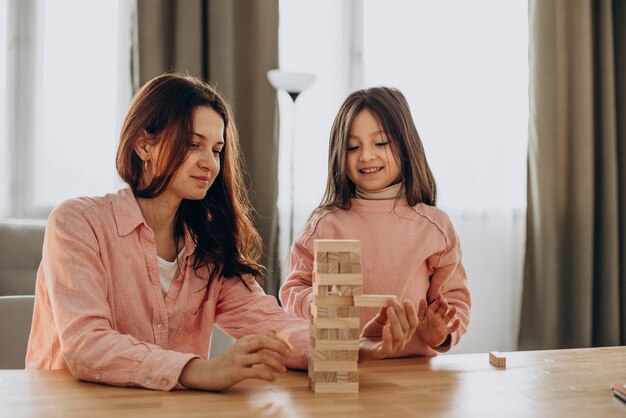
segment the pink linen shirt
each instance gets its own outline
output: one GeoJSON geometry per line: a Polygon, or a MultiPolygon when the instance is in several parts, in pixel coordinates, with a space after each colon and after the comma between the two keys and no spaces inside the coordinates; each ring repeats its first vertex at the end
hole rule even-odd
{"type": "MultiPolygon", "coordinates": [[[[313,297],[311,284],[314,258],[313,244],[315,239],[357,239],[361,241],[361,259],[364,294],[395,294],[402,300],[410,299],[417,309],[420,298],[431,302],[440,292],[456,310],[461,323],[459,328],[451,337],[450,345],[434,350],[421,341],[417,333],[401,352],[394,353],[394,357],[419,355],[430,356],[447,351],[458,342],[467,329],[469,321],[471,302],[459,239],[448,216],[438,208],[422,204],[411,207],[406,200],[367,200],[354,198],[350,210],[333,209],[317,212],[311,217],[292,247],[289,276],[280,291],[280,298],[286,310],[302,318],[309,318],[309,306],[313,297]]],[[[378,309],[360,308],[360,329],[377,314],[378,309]]]]}
{"type": "Polygon", "coordinates": [[[184,264],[166,296],[162,293],[153,231],[146,224],[132,191],[128,187],[115,194],[92,198],[80,198],[66,201],[53,211],[49,218],[44,241],[43,256],[38,272],[34,313],[26,358],[26,369],[49,369],[68,368],[75,377],[85,380],[121,386],[137,386],[160,390],[179,388],[178,379],[183,368],[192,358],[208,358],[212,328],[214,324],[235,338],[274,330],[289,342],[294,352],[285,365],[294,368],[306,368],[306,353],[308,341],[308,322],[285,313],[279,306],[273,296],[266,295],[253,278],[244,275],[248,287],[238,278],[217,277],[207,289],[208,268],[192,269],[195,247],[190,237],[186,237],[184,264]]]}

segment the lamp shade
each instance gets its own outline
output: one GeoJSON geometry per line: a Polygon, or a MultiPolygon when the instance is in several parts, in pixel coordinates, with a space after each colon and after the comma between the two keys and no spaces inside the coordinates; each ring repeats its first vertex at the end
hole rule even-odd
{"type": "Polygon", "coordinates": [[[294,93],[299,94],[312,85],[315,80],[316,75],[308,73],[288,72],[277,69],[272,69],[267,72],[267,76],[270,83],[276,90],[284,90],[290,93],[294,93]]]}

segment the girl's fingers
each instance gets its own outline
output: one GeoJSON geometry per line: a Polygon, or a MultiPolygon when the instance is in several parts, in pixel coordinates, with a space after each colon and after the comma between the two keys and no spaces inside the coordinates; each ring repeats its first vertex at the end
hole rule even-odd
{"type": "Polygon", "coordinates": [[[404,332],[401,324],[395,309],[391,307],[388,308],[389,312],[388,313],[389,319],[388,324],[390,328],[393,343],[393,347],[395,347],[401,343],[404,339],[404,332]]]}
{"type": "Polygon", "coordinates": [[[409,325],[409,328],[405,335],[405,339],[404,344],[406,344],[413,336],[418,326],[418,318],[413,304],[410,300],[406,299],[403,304],[405,309],[406,314],[409,325]]]}
{"type": "Polygon", "coordinates": [[[420,323],[425,320],[425,317],[427,310],[428,307],[425,299],[420,299],[418,306],[418,310],[417,315],[418,319],[418,323],[420,323]]]}
{"type": "Polygon", "coordinates": [[[403,303],[409,325],[409,333],[413,331],[417,328],[418,324],[418,315],[415,310],[415,306],[413,304],[409,299],[405,299],[403,303]]]}
{"type": "Polygon", "coordinates": [[[382,332],[382,345],[380,351],[380,357],[384,357],[393,352],[393,338],[390,325],[384,325],[382,332]]]}
{"type": "Polygon", "coordinates": [[[448,328],[448,334],[452,334],[454,332],[459,328],[460,324],[460,320],[458,319],[456,319],[453,324],[449,327],[448,328]]]}
{"type": "Polygon", "coordinates": [[[378,313],[374,319],[375,323],[381,326],[383,326],[388,320],[388,316],[387,311],[388,307],[384,307],[380,309],[378,313]]]}
{"type": "Polygon", "coordinates": [[[438,310],[437,313],[438,314],[442,317],[445,315],[448,310],[449,306],[447,300],[441,296],[438,297],[440,305],[438,310]]]}
{"type": "Polygon", "coordinates": [[[428,307],[428,313],[434,314],[438,314],[437,313],[441,305],[441,301],[439,296],[435,298],[435,299],[428,307]]]}
{"type": "Polygon", "coordinates": [[[392,298],[391,303],[391,304],[393,308],[394,309],[400,325],[402,329],[403,334],[409,331],[409,323],[404,308],[397,300],[393,299],[392,298]]]}
{"type": "Polygon", "coordinates": [[[456,307],[452,306],[448,311],[446,315],[443,318],[446,324],[448,324],[454,317],[456,313],[456,307]]]}

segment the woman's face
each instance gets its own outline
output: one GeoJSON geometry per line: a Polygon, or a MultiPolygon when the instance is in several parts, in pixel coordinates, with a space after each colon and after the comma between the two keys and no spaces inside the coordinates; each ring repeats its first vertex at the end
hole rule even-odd
{"type": "Polygon", "coordinates": [[[380,190],[401,181],[401,168],[394,156],[390,141],[376,117],[367,108],[360,111],[354,118],[350,127],[346,160],[347,174],[349,178],[360,190],[372,192],[380,190]]]}
{"type": "Polygon", "coordinates": [[[224,122],[221,116],[212,108],[205,106],[201,106],[194,111],[193,122],[193,133],[192,144],[186,160],[177,170],[167,190],[171,194],[180,199],[199,200],[203,199],[220,171],[220,154],[224,146],[224,122]]]}

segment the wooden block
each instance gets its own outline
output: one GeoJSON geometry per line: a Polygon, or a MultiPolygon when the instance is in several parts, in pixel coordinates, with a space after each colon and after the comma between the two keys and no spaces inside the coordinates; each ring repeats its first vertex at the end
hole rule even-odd
{"type": "Polygon", "coordinates": [[[358,349],[348,350],[319,350],[309,346],[308,353],[309,358],[320,361],[358,361],[358,349]]]}
{"type": "Polygon", "coordinates": [[[359,263],[351,263],[351,267],[350,268],[352,273],[362,273],[361,266],[361,264],[359,263]]]}
{"type": "Polygon", "coordinates": [[[327,252],[328,264],[327,269],[328,273],[332,273],[334,274],[339,273],[339,260],[338,253],[334,252],[329,252],[328,254],[327,252]]]}
{"type": "Polygon", "coordinates": [[[315,318],[359,318],[359,308],[354,306],[342,307],[334,307],[318,306],[315,304],[311,304],[311,309],[310,314],[315,318]]]}
{"type": "Polygon", "coordinates": [[[316,262],[328,263],[327,251],[316,251],[314,257],[316,262]]]}
{"type": "Polygon", "coordinates": [[[312,288],[314,297],[319,296],[325,296],[329,295],[332,290],[332,288],[327,285],[319,285],[315,282],[313,282],[312,288]]]}
{"type": "Polygon", "coordinates": [[[316,252],[315,254],[314,265],[314,270],[315,272],[326,273],[328,272],[328,260],[327,253],[325,252],[316,252]]]}
{"type": "Polygon", "coordinates": [[[354,328],[334,329],[336,328],[317,328],[314,324],[309,327],[309,334],[314,337],[318,340],[358,340],[360,337],[360,329],[354,328]]]}
{"type": "Polygon", "coordinates": [[[355,372],[358,370],[358,366],[357,361],[334,361],[311,359],[312,372],[355,372]]]}
{"type": "MultiPolygon", "coordinates": [[[[338,372],[311,372],[310,379],[313,381],[317,383],[322,382],[337,382],[338,376],[338,372]]],[[[351,372],[341,372],[342,374],[342,380],[343,378],[343,374],[347,374],[351,372]]]]}
{"type": "Polygon", "coordinates": [[[311,337],[311,348],[321,351],[357,350],[359,349],[359,340],[322,340],[311,337]]]}
{"type": "Polygon", "coordinates": [[[497,367],[506,367],[506,358],[504,354],[496,351],[490,351],[489,354],[489,360],[491,364],[497,367]]]}
{"type": "Polygon", "coordinates": [[[397,300],[397,295],[363,295],[357,296],[353,296],[354,302],[354,306],[359,307],[384,307],[388,306],[388,300],[393,299],[397,300]]]}
{"type": "Polygon", "coordinates": [[[362,274],[358,273],[354,274],[324,273],[313,273],[313,285],[353,285],[362,286],[363,281],[362,274]]]}
{"type": "Polygon", "coordinates": [[[318,329],[329,328],[354,328],[358,329],[360,326],[360,321],[358,317],[350,318],[315,318],[315,325],[318,329]]]}
{"type": "Polygon", "coordinates": [[[335,306],[339,307],[340,306],[353,306],[353,300],[352,296],[331,295],[325,296],[327,295],[314,295],[313,302],[318,306],[326,306],[330,307],[335,306]]]}
{"type": "Polygon", "coordinates": [[[351,273],[350,253],[348,252],[339,252],[338,258],[339,260],[339,273],[351,273]]]}
{"type": "Polygon", "coordinates": [[[347,296],[362,295],[363,291],[363,286],[358,285],[336,285],[329,291],[329,295],[347,296]]]}
{"type": "Polygon", "coordinates": [[[361,244],[359,240],[314,240],[314,251],[316,252],[320,251],[331,252],[350,252],[361,255],[361,244]]]}
{"type": "Polygon", "coordinates": [[[340,371],[342,372],[336,372],[336,373],[334,377],[336,382],[341,383],[350,382],[354,382],[358,383],[358,371],[356,372],[346,372],[340,371]]]}
{"type": "Polygon", "coordinates": [[[328,263],[326,262],[316,262],[314,265],[314,272],[323,273],[327,273],[328,271],[328,263]]]}
{"type": "Polygon", "coordinates": [[[359,393],[359,386],[358,382],[334,383],[323,383],[311,382],[310,388],[315,393],[326,394],[330,394],[359,393]]]}

